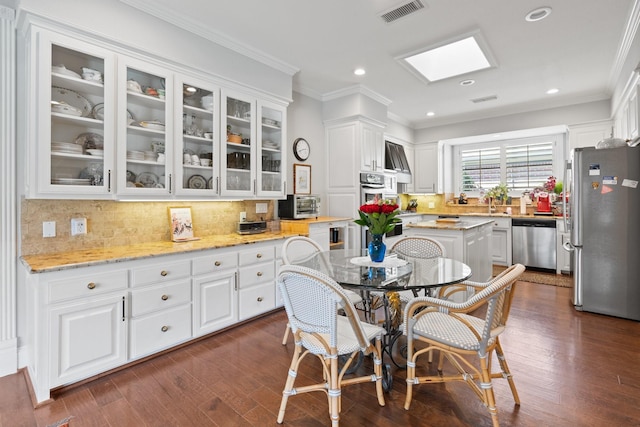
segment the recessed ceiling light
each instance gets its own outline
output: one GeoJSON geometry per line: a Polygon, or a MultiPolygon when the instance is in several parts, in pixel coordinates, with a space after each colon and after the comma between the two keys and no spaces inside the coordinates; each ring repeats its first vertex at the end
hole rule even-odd
{"type": "Polygon", "coordinates": [[[546,93],[550,95],[553,94],[555,94],[559,92],[559,89],[555,88],[552,88],[546,91],[546,93]]]}
{"type": "Polygon", "coordinates": [[[539,21],[547,17],[551,14],[552,8],[550,7],[542,7],[533,10],[530,12],[525,16],[525,20],[529,22],[534,22],[539,21]]]}
{"type": "Polygon", "coordinates": [[[490,63],[477,41],[475,36],[469,36],[460,40],[412,55],[403,58],[406,63],[410,65],[422,75],[431,82],[448,78],[491,67],[490,63]]]}
{"type": "Polygon", "coordinates": [[[467,80],[463,80],[458,83],[462,86],[469,86],[474,84],[475,82],[475,80],[471,79],[465,79],[467,80]]]}
{"type": "Polygon", "coordinates": [[[366,74],[366,71],[362,68],[358,68],[354,70],[354,74],[358,76],[361,76],[366,74]]]}
{"type": "Polygon", "coordinates": [[[435,115],[435,113],[431,111],[429,112],[428,112],[425,114],[429,117],[431,117],[435,115]]]}

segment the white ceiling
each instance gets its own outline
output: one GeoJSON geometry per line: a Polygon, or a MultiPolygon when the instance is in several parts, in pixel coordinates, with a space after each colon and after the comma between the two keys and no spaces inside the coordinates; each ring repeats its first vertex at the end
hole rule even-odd
{"type": "Polygon", "coordinates": [[[400,0],[180,0],[121,0],[222,44],[242,51],[293,74],[293,90],[318,98],[359,84],[391,101],[388,109],[392,116],[418,128],[610,98],[617,75],[620,48],[634,0],[421,0],[426,8],[391,23],[385,23],[379,14],[409,1],[400,0]],[[486,42],[497,67],[430,84],[419,79],[396,60],[398,56],[475,32],[486,42]],[[542,6],[553,7],[550,17],[538,22],[525,22],[527,12],[542,6]],[[469,100],[496,95],[497,100],[477,104],[469,100]],[[357,77],[352,72],[358,66],[368,70],[365,76],[357,77]],[[474,85],[462,87],[458,82],[470,78],[477,80],[474,85]],[[551,97],[544,92],[553,87],[561,90],[551,97]],[[427,118],[426,111],[435,111],[435,117],[427,118]]]}

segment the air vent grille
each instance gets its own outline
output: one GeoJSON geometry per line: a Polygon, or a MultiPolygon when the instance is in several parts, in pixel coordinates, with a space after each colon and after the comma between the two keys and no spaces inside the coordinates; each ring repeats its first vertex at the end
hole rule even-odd
{"type": "Polygon", "coordinates": [[[480,103],[490,101],[497,100],[497,96],[496,95],[492,95],[490,96],[482,97],[470,100],[472,101],[470,102],[476,103],[480,103]]]}
{"type": "Polygon", "coordinates": [[[383,20],[387,23],[395,21],[412,13],[424,8],[424,4],[419,0],[415,0],[408,3],[403,4],[400,6],[385,12],[380,15],[383,20]]]}

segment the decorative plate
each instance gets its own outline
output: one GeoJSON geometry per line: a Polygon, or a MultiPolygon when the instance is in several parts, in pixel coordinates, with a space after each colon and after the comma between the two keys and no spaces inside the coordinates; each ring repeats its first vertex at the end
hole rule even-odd
{"type": "Polygon", "coordinates": [[[165,129],[165,124],[161,122],[157,121],[140,121],[139,123],[141,127],[142,127],[155,130],[160,130],[164,131],[165,129]]]}
{"type": "MultiPolygon", "coordinates": [[[[137,176],[134,172],[127,170],[126,173],[127,182],[130,183],[128,182],[134,183],[136,180],[137,176]]],[[[129,186],[128,183],[127,186],[129,186]]]]}
{"type": "Polygon", "coordinates": [[[199,175],[194,175],[189,178],[187,183],[189,188],[192,189],[206,189],[207,187],[207,182],[205,178],[203,176],[199,175]]]}
{"type": "Polygon", "coordinates": [[[68,89],[57,87],[52,87],[52,101],[56,101],[59,103],[64,103],[72,106],[78,109],[82,112],[82,117],[90,117],[93,108],[91,103],[88,100],[78,93],[68,89]]]}
{"type": "Polygon", "coordinates": [[[86,149],[102,149],[104,146],[104,140],[102,136],[98,134],[88,132],[90,133],[83,133],[77,136],[73,143],[83,146],[86,149]]]}
{"type": "Polygon", "coordinates": [[[211,178],[207,181],[207,188],[209,189],[213,189],[213,177],[211,178]]]}
{"type": "Polygon", "coordinates": [[[149,172],[142,172],[137,176],[136,183],[142,184],[145,188],[155,188],[159,181],[159,180],[158,176],[153,173],[149,172]]]}
{"type": "Polygon", "coordinates": [[[51,106],[51,111],[57,113],[75,116],[79,117],[83,115],[83,111],[75,107],[64,102],[52,101],[51,106]]]}

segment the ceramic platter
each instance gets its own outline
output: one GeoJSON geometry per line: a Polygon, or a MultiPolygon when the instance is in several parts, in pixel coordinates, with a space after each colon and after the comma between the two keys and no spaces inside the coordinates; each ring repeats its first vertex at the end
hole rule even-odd
{"type": "Polygon", "coordinates": [[[157,175],[153,173],[149,172],[142,172],[137,176],[136,183],[141,184],[146,188],[156,188],[158,183],[159,183],[159,179],[157,175]]]}
{"type": "Polygon", "coordinates": [[[209,189],[213,189],[213,177],[211,178],[207,181],[207,188],[209,189]]]}
{"type": "Polygon", "coordinates": [[[91,103],[85,98],[81,95],[74,91],[68,89],[57,87],[52,87],[52,101],[72,106],[81,111],[83,117],[90,117],[93,108],[91,103]]]}
{"type": "Polygon", "coordinates": [[[189,178],[187,183],[189,188],[192,189],[206,189],[207,187],[207,182],[205,178],[203,176],[199,175],[194,175],[189,178]]]}
{"type": "Polygon", "coordinates": [[[68,69],[63,65],[55,65],[51,67],[51,71],[54,73],[67,76],[68,77],[73,77],[81,80],[81,76],[77,73],[73,71],[68,69]]]}

